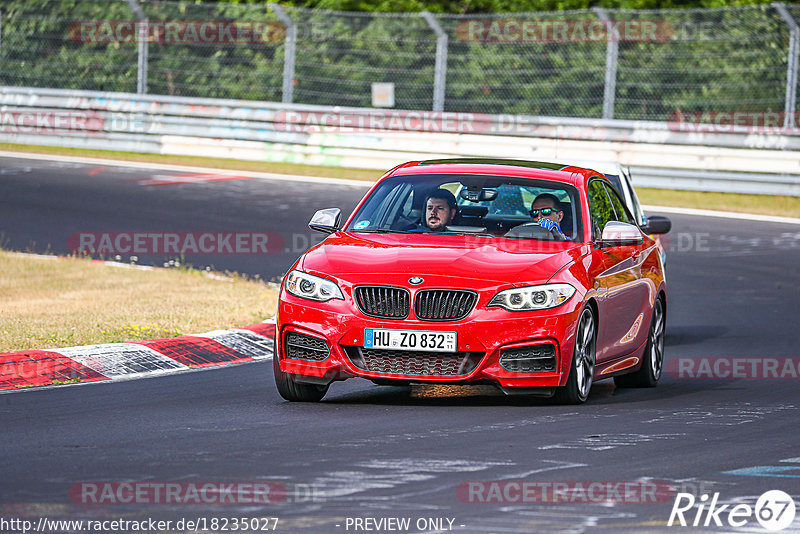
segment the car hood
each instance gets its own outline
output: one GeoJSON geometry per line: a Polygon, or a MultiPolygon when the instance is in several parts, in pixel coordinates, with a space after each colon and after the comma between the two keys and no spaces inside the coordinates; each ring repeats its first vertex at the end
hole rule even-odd
{"type": "Polygon", "coordinates": [[[565,242],[553,242],[479,236],[418,234],[374,234],[337,232],[306,253],[300,263],[302,269],[307,272],[354,280],[354,275],[386,276],[387,282],[400,276],[431,275],[517,285],[545,282],[567,264],[588,253],[588,245],[565,242]]]}

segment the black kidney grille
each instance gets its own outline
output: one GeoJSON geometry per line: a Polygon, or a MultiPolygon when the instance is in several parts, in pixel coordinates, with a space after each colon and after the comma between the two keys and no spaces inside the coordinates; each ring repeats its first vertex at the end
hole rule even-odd
{"type": "Polygon", "coordinates": [[[402,288],[387,286],[359,286],[355,288],[355,300],[360,311],[364,314],[371,317],[393,319],[404,319],[408,316],[410,309],[410,294],[408,290],[402,288]]]}
{"type": "Polygon", "coordinates": [[[480,352],[464,352],[446,353],[381,349],[372,349],[355,346],[343,346],[350,360],[357,368],[374,373],[426,377],[455,377],[468,375],[476,369],[485,353],[480,352]]]}
{"type": "Polygon", "coordinates": [[[285,333],[283,346],[285,358],[298,359],[316,361],[323,361],[328,358],[330,353],[328,344],[323,340],[306,335],[290,331],[285,333]]]}
{"type": "Polygon", "coordinates": [[[473,291],[445,289],[424,289],[415,294],[415,313],[418,319],[430,321],[453,321],[462,319],[468,315],[477,301],[477,294],[473,291]]]}
{"type": "Polygon", "coordinates": [[[511,372],[529,373],[534,372],[554,372],[556,367],[556,362],[555,347],[548,344],[546,345],[536,345],[506,349],[502,350],[499,362],[503,368],[511,372]]]}

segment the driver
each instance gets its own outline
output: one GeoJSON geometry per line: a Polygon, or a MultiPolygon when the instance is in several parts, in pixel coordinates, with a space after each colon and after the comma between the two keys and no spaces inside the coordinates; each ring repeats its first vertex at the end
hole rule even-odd
{"type": "Polygon", "coordinates": [[[532,204],[529,212],[535,223],[539,224],[543,228],[550,231],[556,238],[563,239],[568,239],[564,234],[559,224],[565,216],[559,200],[555,195],[547,193],[542,193],[535,198],[532,204]]]}
{"type": "Polygon", "coordinates": [[[449,191],[445,189],[440,188],[433,191],[426,197],[425,204],[425,213],[424,218],[425,224],[430,231],[436,232],[445,231],[447,226],[453,219],[457,212],[455,196],[449,191]]]}

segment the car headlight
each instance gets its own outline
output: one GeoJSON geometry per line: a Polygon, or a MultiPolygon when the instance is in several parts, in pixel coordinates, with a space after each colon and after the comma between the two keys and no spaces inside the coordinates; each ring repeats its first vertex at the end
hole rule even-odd
{"type": "Polygon", "coordinates": [[[344,300],[343,296],[338,286],[332,281],[296,270],[292,270],[287,276],[286,285],[287,292],[299,297],[313,300],[323,302],[333,299],[339,299],[344,300]]]}
{"type": "Polygon", "coordinates": [[[545,285],[530,286],[510,289],[501,291],[489,302],[488,306],[498,306],[510,311],[521,311],[546,309],[559,306],[571,298],[576,291],[574,287],[568,284],[543,284],[545,285]]]}

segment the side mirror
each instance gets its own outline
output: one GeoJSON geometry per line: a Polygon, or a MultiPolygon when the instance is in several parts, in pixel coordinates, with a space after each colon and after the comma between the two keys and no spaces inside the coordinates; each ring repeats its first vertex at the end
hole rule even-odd
{"type": "Polygon", "coordinates": [[[339,226],[341,217],[341,210],[338,208],[327,208],[316,211],[312,217],[308,225],[310,229],[329,234],[339,230],[339,226]]]}
{"type": "Polygon", "coordinates": [[[637,226],[617,221],[609,221],[603,228],[600,247],[617,246],[637,245],[643,243],[643,236],[640,230],[637,226]]]}
{"type": "Polygon", "coordinates": [[[671,229],[671,221],[668,217],[656,215],[647,217],[646,222],[641,227],[642,231],[648,234],[667,234],[671,229]]]}

